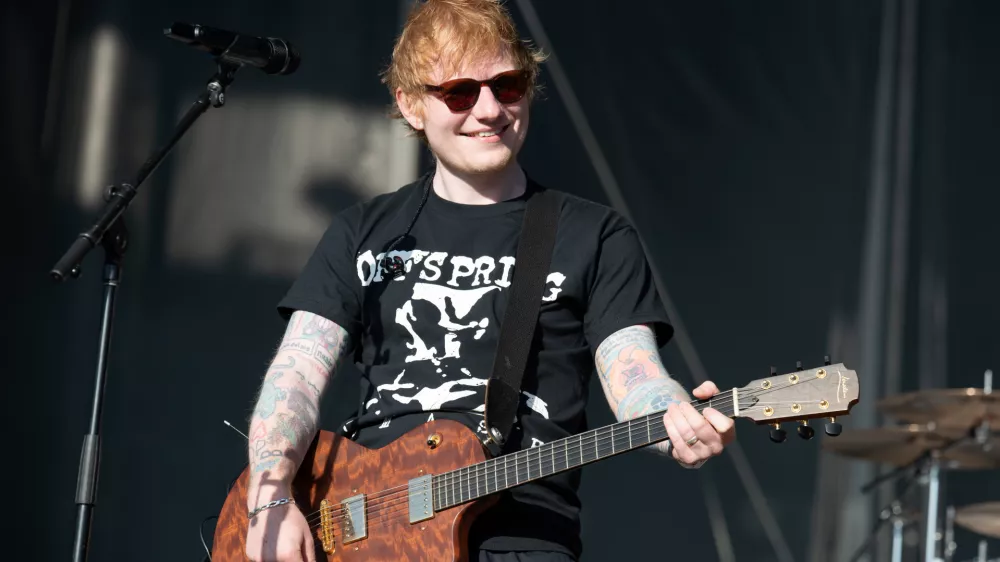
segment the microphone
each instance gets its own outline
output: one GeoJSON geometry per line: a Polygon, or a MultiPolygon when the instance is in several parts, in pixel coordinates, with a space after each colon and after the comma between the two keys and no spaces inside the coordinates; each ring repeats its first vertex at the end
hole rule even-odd
{"type": "Polygon", "coordinates": [[[279,38],[262,38],[200,25],[175,22],[171,27],[164,30],[164,35],[204,51],[208,52],[226,62],[250,65],[259,68],[268,74],[288,75],[297,70],[300,62],[300,54],[289,42],[279,38]]]}

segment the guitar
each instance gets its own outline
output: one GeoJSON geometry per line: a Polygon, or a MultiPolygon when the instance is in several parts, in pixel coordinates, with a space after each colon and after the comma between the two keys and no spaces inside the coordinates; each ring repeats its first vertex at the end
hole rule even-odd
{"type": "MultiPolygon", "coordinates": [[[[498,498],[494,494],[529,482],[667,440],[662,411],[585,432],[525,450],[492,458],[474,432],[455,420],[434,420],[421,425],[381,449],[368,449],[332,432],[319,431],[292,485],[295,500],[313,530],[318,560],[335,561],[465,560],[467,553],[467,535],[473,519],[498,498]]],[[[747,418],[760,425],[771,425],[770,438],[778,443],[786,438],[780,422],[799,420],[798,435],[807,439],[815,435],[808,419],[827,418],[826,433],[836,437],[842,429],[835,416],[847,414],[860,397],[857,374],[840,364],[819,367],[755,380],[744,386],[719,393],[710,399],[690,402],[699,411],[711,407],[732,418],[747,418]]],[[[212,557],[213,562],[246,562],[248,468],[237,479],[221,509],[214,537],[212,557]]]]}

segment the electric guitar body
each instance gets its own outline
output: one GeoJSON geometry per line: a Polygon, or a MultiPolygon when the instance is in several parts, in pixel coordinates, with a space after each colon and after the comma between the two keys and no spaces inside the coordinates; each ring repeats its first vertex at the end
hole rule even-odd
{"type": "MultiPolygon", "coordinates": [[[[306,457],[293,485],[295,502],[314,530],[317,559],[331,562],[350,561],[467,560],[467,531],[476,515],[496,500],[496,496],[490,496],[435,512],[433,518],[410,524],[409,484],[412,479],[435,474],[441,474],[486,460],[486,451],[473,432],[460,423],[449,420],[434,420],[414,429],[382,449],[368,449],[332,432],[320,431],[306,457]],[[351,520],[350,507],[341,505],[343,499],[363,495],[368,491],[384,491],[367,496],[364,508],[357,502],[361,517],[351,520]]],[[[213,562],[245,562],[245,540],[248,528],[247,511],[248,468],[241,475],[226,499],[217,523],[212,558],[213,562]]]]}

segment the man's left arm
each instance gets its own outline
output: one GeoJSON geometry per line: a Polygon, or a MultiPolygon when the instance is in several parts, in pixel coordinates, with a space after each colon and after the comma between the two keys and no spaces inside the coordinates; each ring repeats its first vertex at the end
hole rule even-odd
{"type": "MultiPolygon", "coordinates": [[[[605,339],[597,348],[595,362],[602,388],[610,406],[620,422],[666,409],[663,419],[670,440],[654,444],[655,450],[672,457],[684,466],[697,468],[707,459],[720,454],[725,446],[735,438],[734,420],[709,407],[700,413],[689,403],[691,398],[681,385],[668,374],[660,359],[653,330],[644,325],[635,325],[616,331],[605,339]]],[[[707,399],[720,391],[712,382],[705,382],[691,392],[697,399],[707,399]]]]}

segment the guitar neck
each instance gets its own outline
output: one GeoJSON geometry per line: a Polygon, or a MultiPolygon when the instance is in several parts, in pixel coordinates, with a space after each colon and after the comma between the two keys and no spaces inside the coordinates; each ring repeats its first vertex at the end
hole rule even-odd
{"type": "MultiPolygon", "coordinates": [[[[589,431],[434,476],[432,481],[435,512],[439,511],[542,478],[581,467],[585,465],[668,439],[667,433],[662,420],[665,410],[589,431]]],[[[700,412],[709,406],[730,417],[738,416],[740,395],[733,389],[719,394],[710,399],[693,401],[691,405],[700,412]]]]}

